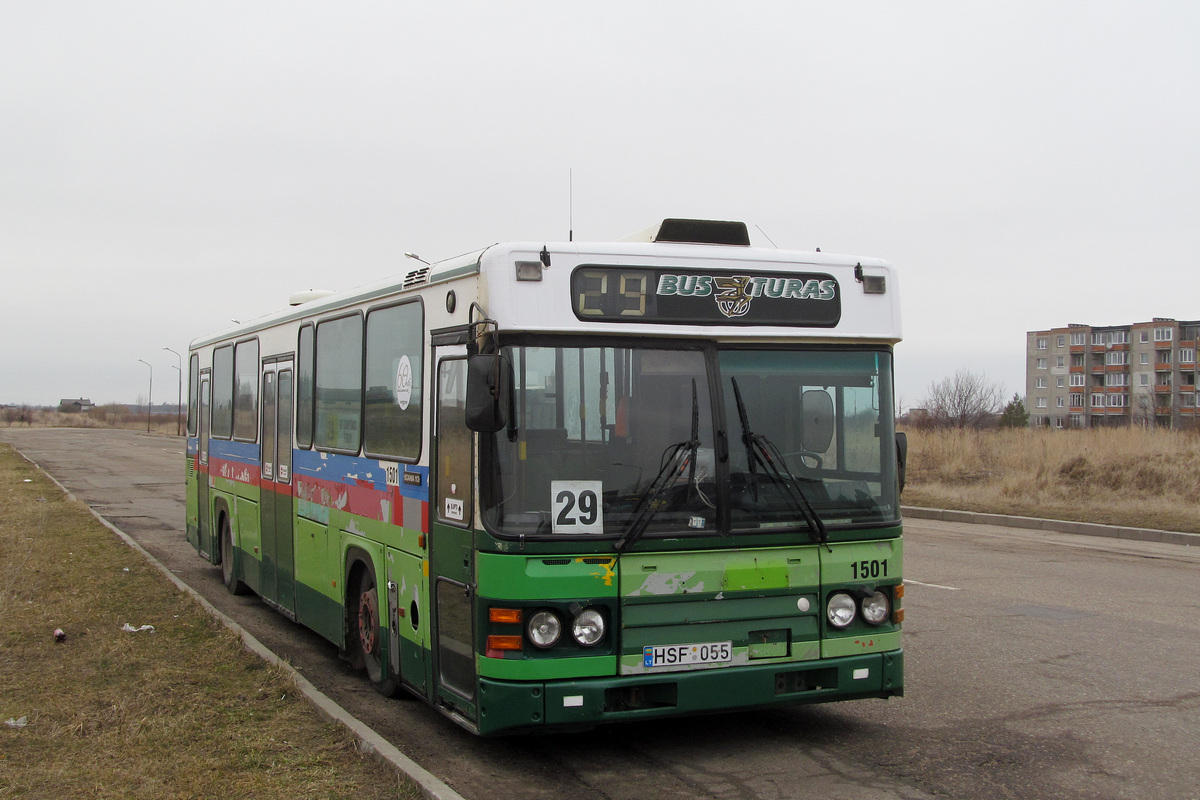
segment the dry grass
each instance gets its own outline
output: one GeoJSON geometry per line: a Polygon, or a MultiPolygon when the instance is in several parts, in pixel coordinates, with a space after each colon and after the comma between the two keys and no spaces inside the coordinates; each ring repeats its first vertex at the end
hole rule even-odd
{"type": "Polygon", "coordinates": [[[1128,428],[1061,431],[1034,430],[950,431],[910,431],[907,483],[903,500],[906,505],[955,509],[1192,532],[1200,532],[1200,438],[1195,433],[1128,428]]]}
{"type": "Polygon", "coordinates": [[[179,429],[176,414],[152,414],[148,420],[144,409],[140,412],[131,412],[124,406],[114,404],[96,407],[86,412],[65,413],[56,409],[21,406],[11,406],[0,409],[0,426],[9,427],[115,428],[134,430],[146,430],[149,426],[150,432],[162,434],[175,434],[179,429]]]}
{"type": "Polygon", "coordinates": [[[356,800],[419,797],[413,785],[385,765],[358,751],[355,740],[339,726],[325,722],[295,690],[286,674],[242,649],[239,638],[204,614],[201,608],[4,444],[0,449],[0,703],[0,798],[352,798],[356,800]],[[155,626],[155,632],[123,632],[123,624],[155,626]],[[54,628],[65,630],[65,642],[55,642],[54,628]],[[25,718],[25,727],[5,723],[25,718]]]}

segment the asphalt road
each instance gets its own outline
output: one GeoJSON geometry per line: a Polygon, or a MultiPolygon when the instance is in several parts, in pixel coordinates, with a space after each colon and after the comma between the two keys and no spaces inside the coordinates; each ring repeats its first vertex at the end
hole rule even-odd
{"type": "Polygon", "coordinates": [[[337,658],[335,648],[251,599],[228,596],[215,569],[201,560],[183,539],[183,441],[133,432],[0,428],[0,440],[9,441],[274,651],[285,657],[316,686],[467,798],[611,798],[615,799],[800,798],[887,800],[894,798],[1144,798],[1200,799],[1200,548],[917,520],[906,522],[906,698],[603,727],[585,734],[487,740],[474,737],[415,700],[383,700],[337,658]]]}

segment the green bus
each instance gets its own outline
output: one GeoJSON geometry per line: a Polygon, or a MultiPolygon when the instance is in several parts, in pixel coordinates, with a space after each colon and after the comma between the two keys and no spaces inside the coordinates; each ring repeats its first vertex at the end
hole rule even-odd
{"type": "Polygon", "coordinates": [[[894,432],[892,347],[901,339],[897,279],[889,263],[876,259],[755,247],[741,222],[670,219],[627,241],[499,244],[347,292],[304,292],[282,311],[193,342],[189,351],[186,537],[234,593],[253,592],[274,609],[326,637],[383,695],[412,692],[472,732],[485,735],[583,728],[606,722],[903,694],[901,490],[905,442],[894,432]]]}

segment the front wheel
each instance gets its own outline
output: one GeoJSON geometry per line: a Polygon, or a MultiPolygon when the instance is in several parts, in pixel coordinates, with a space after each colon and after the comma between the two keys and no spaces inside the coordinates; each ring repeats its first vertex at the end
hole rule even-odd
{"type": "Polygon", "coordinates": [[[379,594],[373,568],[368,564],[358,571],[358,579],[349,599],[351,603],[351,628],[349,632],[357,657],[352,660],[362,664],[374,689],[382,695],[390,697],[395,695],[399,687],[396,679],[386,675],[386,659],[383,652],[382,621],[380,614],[379,594]]]}
{"type": "Polygon", "coordinates": [[[236,577],[234,566],[234,552],[232,543],[231,528],[228,517],[222,519],[220,538],[221,568],[223,581],[228,591],[234,595],[244,595],[249,591],[247,585],[236,577]]]}

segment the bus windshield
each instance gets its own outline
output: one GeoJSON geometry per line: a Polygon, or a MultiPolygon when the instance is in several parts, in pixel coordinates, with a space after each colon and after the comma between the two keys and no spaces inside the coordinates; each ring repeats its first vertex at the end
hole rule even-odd
{"type": "Polygon", "coordinates": [[[501,348],[513,371],[512,408],[506,429],[481,436],[481,496],[485,523],[497,534],[534,537],[610,536],[623,543],[632,538],[779,531],[823,540],[827,528],[892,522],[897,518],[895,448],[891,419],[891,354],[885,350],[816,350],[795,346],[766,349],[709,345],[672,349],[661,346],[596,346],[538,342],[501,348]]]}

